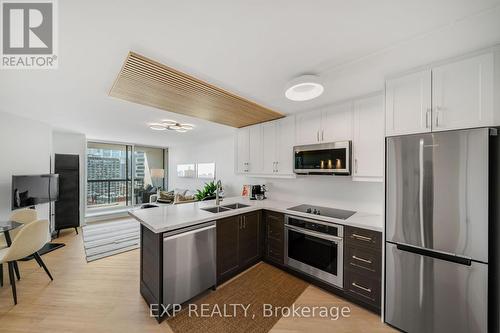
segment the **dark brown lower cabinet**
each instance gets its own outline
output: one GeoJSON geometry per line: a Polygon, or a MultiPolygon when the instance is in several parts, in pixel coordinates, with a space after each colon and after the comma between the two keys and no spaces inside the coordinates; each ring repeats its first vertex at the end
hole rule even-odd
{"type": "Polygon", "coordinates": [[[241,223],[239,231],[239,265],[243,267],[260,259],[261,255],[261,241],[260,237],[261,231],[260,221],[261,212],[257,211],[242,215],[240,215],[241,223]]]}
{"type": "Polygon", "coordinates": [[[344,289],[347,294],[353,298],[377,310],[381,310],[381,287],[382,281],[381,277],[382,265],[382,234],[375,231],[346,226],[344,232],[345,245],[344,250],[344,289]]]}
{"type": "Polygon", "coordinates": [[[264,211],[264,234],[265,232],[264,241],[264,257],[266,260],[279,265],[284,265],[284,214],[270,211],[264,211]]]}
{"type": "Polygon", "coordinates": [[[217,248],[217,282],[226,280],[236,274],[239,268],[239,260],[238,256],[239,250],[239,242],[240,216],[234,216],[222,219],[221,219],[216,222],[217,226],[216,228],[217,248]]]}
{"type": "Polygon", "coordinates": [[[261,211],[257,211],[217,220],[217,283],[219,284],[225,281],[258,262],[261,258],[261,211]]]}

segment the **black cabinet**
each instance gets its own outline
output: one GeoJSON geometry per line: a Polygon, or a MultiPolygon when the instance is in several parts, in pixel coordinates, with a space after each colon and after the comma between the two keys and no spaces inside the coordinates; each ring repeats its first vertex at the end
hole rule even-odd
{"type": "Polygon", "coordinates": [[[216,233],[217,241],[217,282],[226,280],[236,274],[239,269],[239,232],[241,224],[240,216],[233,216],[227,218],[221,219],[217,221],[216,233]]]}
{"type": "Polygon", "coordinates": [[[217,283],[219,284],[229,279],[259,261],[261,257],[261,211],[257,211],[217,220],[217,283]]]}
{"type": "Polygon", "coordinates": [[[260,247],[261,245],[260,235],[261,231],[260,220],[261,212],[257,211],[241,215],[240,214],[241,225],[239,231],[239,265],[243,267],[255,262],[259,260],[261,253],[260,247]]]}
{"type": "Polygon", "coordinates": [[[344,270],[344,288],[347,294],[357,300],[377,310],[381,310],[381,286],[382,282],[381,278],[382,262],[382,233],[370,230],[346,226],[344,229],[345,233],[344,270]]]}
{"type": "Polygon", "coordinates": [[[264,211],[264,257],[266,260],[279,265],[284,265],[284,214],[270,211],[264,211]]]}
{"type": "Polygon", "coordinates": [[[80,180],[79,159],[79,155],[59,154],[55,154],[54,165],[54,172],[59,175],[59,196],[55,204],[54,226],[56,231],[67,228],[75,228],[76,232],[79,233],[77,228],[80,224],[80,180]]]}

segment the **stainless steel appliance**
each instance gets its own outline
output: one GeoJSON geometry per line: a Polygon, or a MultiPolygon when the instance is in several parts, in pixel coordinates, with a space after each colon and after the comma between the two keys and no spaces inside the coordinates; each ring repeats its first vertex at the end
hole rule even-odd
{"type": "Polygon", "coordinates": [[[265,192],[267,191],[266,186],[267,185],[251,185],[250,201],[251,200],[261,200],[266,199],[265,192]]]}
{"type": "Polygon", "coordinates": [[[302,204],[304,205],[293,206],[295,207],[288,208],[288,210],[294,211],[311,214],[324,216],[337,219],[345,220],[355,214],[357,212],[346,210],[332,208],[309,205],[302,204]]]}
{"type": "Polygon", "coordinates": [[[185,302],[204,291],[216,286],[216,227],[215,222],[209,222],[203,224],[174,231],[164,234],[163,243],[163,300],[165,305],[181,304],[185,302]]]}
{"type": "Polygon", "coordinates": [[[297,270],[305,273],[332,285],[343,288],[343,226],[331,223],[287,215],[285,215],[285,265],[297,270]]]}
{"type": "Polygon", "coordinates": [[[317,144],[297,146],[294,147],[294,173],[299,174],[340,175],[351,175],[351,141],[344,141],[342,142],[336,142],[317,144]]]}
{"type": "Polygon", "coordinates": [[[495,140],[496,130],[484,129],[463,130],[387,138],[386,212],[385,321],[396,328],[410,333],[417,332],[482,332],[493,331],[488,329],[488,308],[489,294],[493,294],[493,290],[488,291],[488,273],[493,261],[489,254],[489,199],[489,178],[498,171],[490,168],[490,144],[495,140]]]}

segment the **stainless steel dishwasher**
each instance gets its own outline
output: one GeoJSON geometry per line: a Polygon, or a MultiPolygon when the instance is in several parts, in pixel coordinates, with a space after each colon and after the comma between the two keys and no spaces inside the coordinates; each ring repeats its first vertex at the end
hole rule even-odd
{"type": "Polygon", "coordinates": [[[216,286],[216,226],[215,222],[209,222],[195,226],[169,232],[164,234],[163,241],[163,303],[166,305],[181,304],[208,289],[216,286]]]}

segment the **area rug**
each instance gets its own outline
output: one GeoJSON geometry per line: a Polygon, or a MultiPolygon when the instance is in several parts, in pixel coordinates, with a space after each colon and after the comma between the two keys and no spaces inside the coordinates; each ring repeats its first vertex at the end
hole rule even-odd
{"type": "Polygon", "coordinates": [[[124,219],[117,221],[111,221],[98,223],[94,223],[87,225],[82,228],[85,253],[88,262],[138,248],[140,244],[140,225],[135,219],[124,219]]]}
{"type": "Polygon", "coordinates": [[[271,305],[274,310],[278,307],[290,307],[307,287],[308,283],[265,263],[261,263],[214,291],[192,303],[183,306],[183,310],[166,320],[170,327],[175,333],[196,332],[268,332],[282,316],[279,312],[271,316],[265,316],[264,306],[269,311],[271,305]],[[243,310],[242,306],[248,307],[247,312],[243,310]]]}

